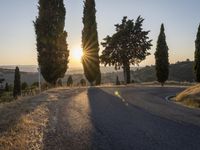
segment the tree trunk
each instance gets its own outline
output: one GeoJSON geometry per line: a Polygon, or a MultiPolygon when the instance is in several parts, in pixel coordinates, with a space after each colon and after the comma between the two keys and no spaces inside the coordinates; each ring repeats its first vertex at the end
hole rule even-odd
{"type": "Polygon", "coordinates": [[[127,73],[125,67],[123,67],[124,79],[125,84],[127,84],[127,73]]]}
{"type": "Polygon", "coordinates": [[[90,82],[90,86],[94,86],[93,82],[90,82]]]}
{"type": "Polygon", "coordinates": [[[126,64],[123,65],[124,78],[125,84],[130,84],[130,65],[126,63],[126,64]]]}
{"type": "Polygon", "coordinates": [[[128,65],[127,68],[126,72],[127,70],[127,84],[130,84],[130,79],[131,81],[130,74],[130,65],[128,65]]]}

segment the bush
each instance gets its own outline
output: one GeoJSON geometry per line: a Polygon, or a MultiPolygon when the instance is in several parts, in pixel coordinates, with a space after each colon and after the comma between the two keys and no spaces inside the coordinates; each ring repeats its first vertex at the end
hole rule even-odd
{"type": "Polygon", "coordinates": [[[0,97],[0,103],[6,102],[10,102],[13,101],[13,97],[12,92],[3,92],[0,97]]]}
{"type": "Polygon", "coordinates": [[[23,82],[21,86],[22,91],[23,90],[26,90],[28,88],[28,84],[25,82],[23,82]]]}
{"type": "Polygon", "coordinates": [[[39,87],[39,82],[35,82],[30,86],[33,87],[39,87]]]}

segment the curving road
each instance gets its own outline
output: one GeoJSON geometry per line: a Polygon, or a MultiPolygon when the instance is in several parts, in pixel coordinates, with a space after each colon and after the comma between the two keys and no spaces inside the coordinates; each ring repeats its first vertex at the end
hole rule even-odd
{"type": "Polygon", "coordinates": [[[175,94],[185,89],[180,87],[164,87],[164,88],[152,86],[136,86],[134,87],[99,87],[72,89],[56,89],[45,92],[38,96],[6,106],[0,108],[0,149],[17,149],[20,145],[20,149],[71,150],[158,150],[200,150],[200,109],[191,109],[165,100],[166,96],[175,94]],[[21,139],[8,141],[14,136],[13,135],[17,136],[21,135],[21,139]],[[21,126],[20,121],[25,121],[21,126]],[[9,126],[5,125],[9,122],[9,126]],[[22,142],[26,143],[24,146],[22,142]]]}
{"type": "Polygon", "coordinates": [[[162,88],[158,87],[130,87],[128,88],[91,88],[84,90],[78,91],[71,98],[65,97],[65,92],[61,93],[58,98],[63,100],[52,107],[52,110],[58,110],[51,117],[52,119],[49,128],[55,130],[51,130],[46,134],[45,149],[72,149],[79,150],[77,149],[122,150],[179,150],[177,149],[186,150],[196,150],[200,149],[200,110],[190,109],[164,100],[165,96],[174,94],[183,90],[183,88],[171,87],[162,88]],[[53,119],[57,118],[56,121],[53,119]]]}

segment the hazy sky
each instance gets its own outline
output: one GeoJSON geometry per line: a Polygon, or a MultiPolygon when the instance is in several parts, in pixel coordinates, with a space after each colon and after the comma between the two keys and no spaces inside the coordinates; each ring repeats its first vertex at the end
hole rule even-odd
{"type": "MultiPolygon", "coordinates": [[[[179,60],[179,61],[189,59],[193,60],[194,48],[194,43],[196,36],[197,28],[200,22],[200,14],[199,12],[200,0],[96,0],[97,18],[99,38],[100,43],[105,36],[114,32],[114,24],[121,22],[122,16],[128,16],[129,19],[135,19],[140,15],[145,18],[144,25],[144,30],[151,30],[150,36],[153,40],[153,46],[151,52],[152,55],[147,58],[141,65],[149,65],[154,64],[154,54],[161,23],[165,23],[167,41],[170,51],[170,62],[173,63],[179,60]]],[[[34,20],[38,13],[37,6],[37,0],[1,0],[0,11],[0,65],[33,65],[37,64],[37,54],[35,44],[35,35],[32,21],[34,20]]],[[[67,41],[71,50],[81,46],[82,15],[83,9],[83,0],[64,0],[67,12],[66,17],[66,30],[69,34],[67,41]]],[[[75,61],[71,57],[70,67],[81,66],[80,62],[75,61]]]]}

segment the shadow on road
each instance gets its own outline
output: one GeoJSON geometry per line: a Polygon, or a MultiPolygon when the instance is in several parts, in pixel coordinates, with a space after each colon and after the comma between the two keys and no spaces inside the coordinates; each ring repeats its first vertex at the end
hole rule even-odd
{"type": "Polygon", "coordinates": [[[152,114],[142,109],[132,105],[130,106],[128,105],[120,98],[108,93],[100,88],[88,88],[88,98],[91,114],[90,112],[92,125],[94,126],[95,130],[92,135],[92,148],[101,149],[113,149],[117,150],[126,149],[126,150],[141,149],[153,150],[158,149],[168,150],[179,149],[196,149],[200,147],[200,128],[196,126],[190,124],[177,122],[164,118],[152,114]]]}
{"type": "Polygon", "coordinates": [[[178,122],[150,113],[139,107],[132,105],[127,105],[123,99],[112,94],[105,89],[92,87],[78,92],[74,91],[67,93],[63,91],[59,93],[54,93],[56,101],[48,104],[49,114],[49,120],[47,128],[44,132],[43,141],[44,145],[43,149],[49,150],[53,150],[57,149],[62,150],[124,150],[122,149],[131,150],[138,150],[142,149],[147,150],[157,150],[155,149],[170,150],[180,149],[187,150],[194,150],[200,147],[200,128],[196,126],[182,122],[178,122]]]}

